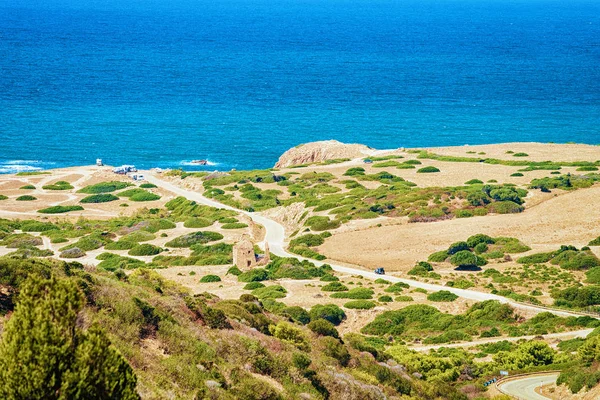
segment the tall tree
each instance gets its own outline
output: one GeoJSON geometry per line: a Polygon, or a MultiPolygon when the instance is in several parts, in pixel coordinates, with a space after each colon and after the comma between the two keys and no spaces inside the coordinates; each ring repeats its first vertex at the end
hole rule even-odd
{"type": "Polygon", "coordinates": [[[77,316],[83,305],[82,295],[74,283],[67,279],[46,279],[33,275],[22,285],[15,311],[7,323],[0,344],[0,398],[8,399],[139,399],[136,390],[136,378],[130,367],[117,351],[111,347],[108,339],[100,329],[93,327],[85,332],[77,327],[77,316]]]}

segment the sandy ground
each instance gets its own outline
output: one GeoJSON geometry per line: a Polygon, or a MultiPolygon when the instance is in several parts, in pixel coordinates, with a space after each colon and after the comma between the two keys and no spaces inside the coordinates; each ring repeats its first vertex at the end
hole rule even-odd
{"type": "Polygon", "coordinates": [[[10,197],[0,203],[0,217],[7,218],[40,218],[44,219],[61,218],[77,218],[82,217],[103,219],[115,217],[121,215],[130,215],[145,207],[161,207],[174,196],[170,193],[159,188],[149,190],[162,196],[160,200],[148,202],[132,202],[125,198],[113,202],[96,204],[83,204],[84,210],[56,215],[45,215],[37,213],[37,210],[51,206],[60,205],[75,205],[88,194],[76,193],[83,187],[101,182],[112,181],[123,181],[135,184],[129,177],[113,174],[110,167],[83,166],[50,170],[50,174],[26,176],[6,175],[0,175],[0,194],[10,197]],[[42,187],[58,181],[68,181],[75,189],[60,191],[46,190],[42,187]],[[18,201],[14,199],[23,195],[30,195],[37,198],[33,201],[18,201]],[[23,186],[32,184],[36,187],[32,190],[19,189],[23,186]],[[128,204],[122,208],[121,204],[128,204]]]}
{"type": "Polygon", "coordinates": [[[320,249],[322,253],[333,259],[361,264],[368,267],[383,266],[395,271],[405,271],[413,266],[416,261],[425,260],[430,253],[446,249],[451,243],[465,239],[474,234],[483,233],[493,236],[506,236],[515,237],[536,250],[556,249],[562,244],[571,244],[577,246],[585,246],[591,240],[600,236],[600,185],[586,189],[582,189],[553,197],[519,214],[497,215],[412,224],[402,221],[398,225],[377,227],[364,230],[339,233],[328,239],[320,249]]]}

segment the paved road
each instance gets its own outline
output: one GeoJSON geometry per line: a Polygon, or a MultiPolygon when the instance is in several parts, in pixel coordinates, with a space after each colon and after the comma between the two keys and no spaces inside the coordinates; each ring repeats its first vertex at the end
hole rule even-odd
{"type": "Polygon", "coordinates": [[[547,385],[555,383],[560,373],[551,373],[546,375],[536,375],[524,377],[520,379],[512,380],[498,384],[498,388],[503,392],[520,400],[548,400],[549,398],[541,395],[536,392],[535,389],[541,386],[547,385]]]}
{"type": "MultiPolygon", "coordinates": [[[[232,210],[249,216],[253,221],[264,226],[266,233],[264,240],[269,243],[271,253],[281,257],[291,257],[304,260],[308,259],[289,253],[285,249],[285,231],[283,226],[275,221],[258,213],[241,210],[232,207],[204,197],[202,194],[185,189],[159,178],[151,171],[144,171],[145,178],[149,182],[161,187],[178,195],[202,204],[218,208],[232,210]]],[[[549,311],[556,315],[565,317],[570,316],[580,317],[581,314],[549,309],[532,305],[526,305],[512,301],[502,296],[470,290],[454,288],[386,275],[385,279],[394,283],[401,282],[406,283],[413,287],[432,291],[447,290],[463,298],[476,301],[494,300],[508,304],[514,308],[539,313],[549,311]]],[[[335,271],[352,275],[360,275],[366,278],[374,280],[383,276],[361,269],[339,265],[329,262],[322,262],[314,260],[308,260],[318,266],[329,264],[335,271]]],[[[263,247],[264,243],[259,243],[263,247]]]]}
{"type": "MultiPolygon", "coordinates": [[[[425,352],[434,349],[438,349],[443,347],[448,348],[470,347],[482,344],[493,343],[503,341],[515,342],[521,340],[532,340],[537,336],[531,335],[527,336],[511,337],[497,337],[480,339],[469,342],[464,342],[447,344],[423,345],[412,346],[409,348],[416,351],[425,352]]],[[[585,338],[595,329],[592,328],[590,329],[586,329],[574,331],[555,333],[543,335],[544,339],[562,339],[585,338]]]]}

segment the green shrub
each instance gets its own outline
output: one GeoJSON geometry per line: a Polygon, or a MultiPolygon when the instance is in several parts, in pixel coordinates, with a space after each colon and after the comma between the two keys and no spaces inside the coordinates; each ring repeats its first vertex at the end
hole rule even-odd
{"type": "Polygon", "coordinates": [[[335,359],[343,366],[347,366],[351,358],[351,356],[345,346],[338,340],[334,338],[326,336],[320,339],[320,344],[325,346],[323,352],[326,355],[335,359]]]}
{"type": "Polygon", "coordinates": [[[597,238],[589,242],[588,246],[600,246],[600,237],[597,238]]]}
{"type": "Polygon", "coordinates": [[[292,365],[298,369],[302,371],[307,369],[310,365],[312,361],[310,357],[307,355],[303,353],[294,353],[292,357],[292,365]]]}
{"type": "Polygon", "coordinates": [[[25,185],[19,188],[22,190],[33,190],[37,188],[33,185],[29,184],[27,185],[25,185]]]}
{"type": "Polygon", "coordinates": [[[523,177],[524,175],[523,173],[517,172],[510,175],[512,177],[523,177]]]}
{"type": "Polygon", "coordinates": [[[245,290],[254,290],[259,288],[263,288],[266,286],[262,283],[257,281],[253,281],[248,283],[242,288],[245,290]]]}
{"type": "Polygon", "coordinates": [[[130,201],[140,202],[160,200],[158,199],[162,198],[158,195],[139,188],[135,188],[124,191],[118,193],[119,197],[128,197],[130,201]]]}
{"type": "Polygon", "coordinates": [[[242,272],[238,267],[234,265],[235,266],[230,267],[227,272],[227,275],[232,274],[230,275],[238,276],[242,274],[242,272]]]}
{"type": "Polygon", "coordinates": [[[358,299],[365,300],[372,299],[374,292],[373,290],[366,288],[362,288],[354,288],[346,292],[337,292],[332,294],[330,298],[349,299],[358,299]]]}
{"type": "Polygon", "coordinates": [[[487,261],[483,258],[467,250],[463,250],[453,255],[450,259],[450,261],[453,265],[461,267],[480,266],[486,265],[487,261]]]}
{"type": "Polygon", "coordinates": [[[73,205],[67,206],[62,206],[58,205],[60,206],[54,206],[50,207],[40,210],[38,210],[38,213],[51,214],[65,213],[73,211],[80,211],[84,210],[84,208],[80,206],[73,205]]]}
{"type": "Polygon", "coordinates": [[[378,301],[386,303],[388,302],[392,302],[393,300],[393,298],[391,296],[387,295],[383,295],[378,298],[378,301]]]}
{"type": "Polygon", "coordinates": [[[492,203],[488,206],[489,211],[493,213],[502,214],[519,213],[523,211],[524,207],[512,201],[500,201],[492,203]]]}
{"type": "Polygon", "coordinates": [[[415,300],[410,296],[403,295],[401,296],[397,296],[395,299],[395,301],[400,302],[411,302],[415,300]]]}
{"type": "Polygon", "coordinates": [[[105,249],[108,250],[130,250],[134,248],[138,243],[132,241],[120,240],[118,241],[109,243],[105,245],[105,249]]]}
{"type": "Polygon", "coordinates": [[[495,240],[489,236],[484,234],[477,234],[468,238],[466,242],[468,247],[470,248],[474,248],[479,244],[483,243],[484,244],[494,244],[495,240]]]}
{"type": "Polygon", "coordinates": [[[137,242],[135,243],[149,241],[155,239],[155,235],[149,232],[141,230],[139,230],[130,233],[122,237],[121,240],[126,241],[137,242]]]}
{"type": "Polygon", "coordinates": [[[375,307],[376,305],[374,302],[365,300],[355,300],[347,302],[344,305],[345,308],[354,309],[371,309],[375,307]]]}
{"type": "Polygon", "coordinates": [[[46,190],[69,190],[74,188],[69,182],[63,181],[59,181],[53,184],[45,185],[42,188],[46,190]]]}
{"type": "Polygon", "coordinates": [[[80,258],[85,256],[86,254],[84,251],[76,247],[74,247],[62,251],[60,254],[61,259],[62,258],[80,258]]]}
{"type": "Polygon", "coordinates": [[[80,200],[80,203],[102,203],[111,202],[119,199],[118,197],[112,194],[108,193],[106,194],[99,194],[87,196],[80,200]]]}
{"type": "Polygon", "coordinates": [[[347,286],[338,281],[334,281],[322,287],[322,291],[336,292],[347,291],[349,290],[347,286]]]}
{"type": "Polygon", "coordinates": [[[451,302],[457,299],[459,297],[453,293],[449,292],[450,291],[440,290],[442,291],[435,292],[428,295],[427,298],[429,301],[440,302],[451,302]]]}
{"type": "Polygon", "coordinates": [[[129,250],[128,254],[134,256],[150,256],[159,254],[162,250],[161,248],[151,244],[143,243],[145,244],[139,244],[134,247],[130,250],[129,250]]]}
{"type": "Polygon", "coordinates": [[[449,256],[447,251],[445,250],[443,251],[435,252],[428,257],[428,261],[433,262],[444,262],[449,256]]]}
{"type": "Polygon", "coordinates": [[[428,167],[424,167],[417,170],[417,173],[436,173],[441,171],[437,168],[433,166],[426,166],[428,167]]]}
{"type": "Polygon", "coordinates": [[[320,278],[320,281],[326,282],[330,282],[339,281],[339,278],[331,274],[327,274],[329,273],[325,274],[320,278]]]}
{"type": "Polygon", "coordinates": [[[385,292],[390,293],[401,293],[404,289],[408,289],[410,286],[407,284],[402,282],[398,282],[391,285],[384,290],[385,292]]]}
{"type": "Polygon", "coordinates": [[[33,196],[29,195],[23,195],[18,197],[14,200],[19,201],[33,201],[37,200],[37,198],[33,196]]]}
{"type": "Polygon", "coordinates": [[[184,227],[189,228],[204,228],[212,225],[214,223],[213,222],[205,218],[195,217],[194,217],[187,219],[184,223],[184,227]]]}
{"type": "Polygon", "coordinates": [[[216,232],[206,231],[199,231],[180,236],[166,243],[166,247],[174,247],[178,248],[185,247],[189,247],[196,244],[205,244],[209,242],[223,239],[225,237],[221,234],[216,232]]]}
{"type": "Polygon", "coordinates": [[[261,268],[256,268],[249,271],[244,272],[238,275],[238,281],[243,282],[255,282],[264,281],[269,279],[269,274],[265,269],[261,268]]]}
{"type": "Polygon", "coordinates": [[[307,339],[301,330],[285,322],[280,322],[276,325],[269,326],[269,330],[273,336],[284,342],[292,344],[300,349],[305,351],[309,351],[310,347],[309,343],[307,339]]]}
{"type": "Polygon", "coordinates": [[[3,200],[7,200],[8,198],[8,197],[4,195],[0,195],[0,201],[3,200]]]}
{"type": "Polygon", "coordinates": [[[461,251],[468,250],[470,246],[465,242],[458,242],[453,244],[452,244],[447,251],[447,254],[451,256],[461,251]]]}
{"type": "Polygon", "coordinates": [[[547,253],[538,253],[527,256],[521,257],[517,260],[518,263],[527,265],[536,264],[540,264],[548,262],[554,257],[554,253],[553,252],[549,252],[547,253]]]}
{"type": "Polygon", "coordinates": [[[228,223],[221,225],[222,229],[238,229],[247,228],[248,226],[247,224],[237,222],[239,223],[228,223]]]}
{"type": "Polygon", "coordinates": [[[464,183],[467,185],[482,184],[483,184],[483,181],[482,181],[478,179],[472,179],[464,183]]]}
{"type": "Polygon", "coordinates": [[[221,282],[221,278],[219,276],[210,274],[202,277],[199,282],[202,283],[208,283],[217,282],[221,282]]]}
{"type": "Polygon", "coordinates": [[[287,307],[282,310],[281,314],[289,318],[295,322],[305,325],[310,322],[310,316],[308,312],[304,308],[297,306],[293,306],[291,307],[287,307]]]}
{"type": "Polygon", "coordinates": [[[321,318],[326,320],[330,322],[335,325],[339,325],[346,317],[346,315],[344,311],[336,305],[332,304],[327,304],[325,305],[319,304],[314,306],[313,306],[309,312],[311,320],[317,320],[321,318]]]}
{"type": "Polygon", "coordinates": [[[78,193],[94,194],[107,193],[122,189],[133,185],[131,183],[116,181],[111,182],[103,182],[96,184],[88,186],[79,190],[78,193]]]}
{"type": "Polygon", "coordinates": [[[340,221],[336,220],[332,220],[328,217],[318,216],[313,216],[306,219],[305,225],[310,227],[311,230],[316,231],[322,231],[334,229],[338,228],[340,225],[340,221]]]}
{"type": "Polygon", "coordinates": [[[530,156],[526,153],[522,152],[517,152],[519,153],[514,153],[513,156],[516,157],[526,157],[530,156]]]}
{"type": "Polygon", "coordinates": [[[285,298],[287,293],[286,289],[279,285],[274,285],[270,286],[267,286],[263,288],[259,288],[252,291],[251,293],[259,299],[270,299],[285,298]]]}
{"type": "Polygon", "coordinates": [[[138,186],[141,188],[146,189],[156,188],[158,187],[154,184],[150,183],[144,183],[138,186]]]}
{"type": "Polygon", "coordinates": [[[318,335],[323,336],[331,336],[329,337],[339,338],[339,334],[334,324],[327,320],[321,318],[314,320],[310,321],[307,326],[311,331],[318,335]]]}
{"type": "Polygon", "coordinates": [[[589,165],[587,166],[582,166],[578,168],[577,167],[577,171],[598,171],[598,167],[593,166],[589,165]]]}

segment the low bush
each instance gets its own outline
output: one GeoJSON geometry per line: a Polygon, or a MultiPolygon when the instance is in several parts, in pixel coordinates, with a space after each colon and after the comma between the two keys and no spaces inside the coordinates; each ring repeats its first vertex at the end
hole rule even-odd
{"type": "Polygon", "coordinates": [[[130,201],[140,202],[160,200],[158,199],[162,198],[158,195],[139,188],[134,188],[136,189],[131,189],[118,193],[119,197],[128,197],[130,201]]]}
{"type": "Polygon", "coordinates": [[[252,291],[251,293],[259,299],[270,299],[285,298],[287,293],[286,289],[279,285],[274,285],[270,286],[266,286],[263,288],[259,288],[252,291]]]}
{"type": "Polygon", "coordinates": [[[38,210],[38,213],[50,214],[54,214],[65,213],[75,211],[80,211],[84,210],[84,208],[80,206],[73,205],[67,206],[62,206],[58,205],[60,206],[54,206],[50,207],[40,210],[38,210]]]}
{"type": "Polygon", "coordinates": [[[339,334],[334,324],[327,320],[320,318],[315,320],[310,321],[307,326],[311,331],[321,336],[328,336],[336,338],[339,338],[339,334]]]}
{"type": "Polygon", "coordinates": [[[330,298],[348,299],[352,299],[367,300],[372,299],[374,292],[373,290],[366,288],[354,288],[346,292],[337,292],[332,294],[330,298]]]}
{"type": "Polygon", "coordinates": [[[336,305],[332,304],[327,304],[323,305],[319,304],[312,307],[309,312],[311,320],[325,319],[335,325],[339,325],[346,317],[345,312],[341,308],[336,305]]]}
{"type": "Polygon", "coordinates": [[[205,244],[209,242],[223,239],[225,237],[221,234],[216,232],[206,231],[200,231],[180,236],[164,244],[168,247],[177,247],[175,248],[189,247],[196,244],[205,244]]]}
{"type": "Polygon", "coordinates": [[[189,228],[204,228],[212,225],[214,223],[213,222],[205,218],[195,217],[194,217],[187,219],[184,223],[184,227],[189,228]]]}
{"type": "Polygon", "coordinates": [[[29,184],[27,185],[25,185],[19,188],[21,190],[33,190],[37,188],[33,185],[29,184]]]}
{"type": "Polygon", "coordinates": [[[320,339],[320,345],[324,346],[323,352],[324,354],[337,360],[341,366],[347,366],[351,358],[351,356],[346,347],[338,340],[332,337],[327,337],[327,336],[320,339]]]}
{"type": "Polygon", "coordinates": [[[365,300],[352,300],[354,301],[346,302],[344,305],[345,308],[352,309],[371,309],[375,307],[376,305],[374,302],[365,300]]]}
{"type": "Polygon", "coordinates": [[[597,238],[589,242],[588,246],[600,246],[600,237],[597,238]]]}
{"type": "Polygon", "coordinates": [[[403,295],[401,296],[397,296],[395,299],[395,301],[400,302],[411,302],[415,300],[410,296],[403,295]]]}
{"type": "Polygon", "coordinates": [[[428,257],[428,261],[433,262],[444,262],[449,256],[447,251],[445,250],[443,251],[441,251],[433,253],[428,257]]]}
{"type": "Polygon", "coordinates": [[[254,290],[260,288],[264,288],[265,286],[264,284],[258,281],[253,281],[248,283],[242,288],[245,290],[254,290]]]}
{"type": "Polygon", "coordinates": [[[42,188],[46,190],[58,190],[56,191],[63,190],[69,190],[74,188],[69,182],[63,181],[58,181],[53,184],[45,185],[42,188]]]}
{"type": "Polygon", "coordinates": [[[428,167],[424,167],[417,170],[417,173],[436,173],[441,171],[437,168],[433,166],[426,166],[428,167]]]}
{"type": "Polygon", "coordinates": [[[151,244],[143,243],[145,244],[139,244],[134,247],[130,250],[129,250],[128,254],[134,256],[150,256],[159,254],[162,250],[161,248],[151,244]]]}
{"type": "Polygon", "coordinates": [[[130,250],[134,248],[138,243],[132,241],[120,240],[118,241],[112,242],[105,245],[105,249],[108,250],[130,250]]]}
{"type": "Polygon", "coordinates": [[[63,251],[60,253],[60,257],[63,258],[80,258],[85,256],[86,254],[84,251],[78,248],[74,247],[63,251]]]}
{"type": "Polygon", "coordinates": [[[281,311],[281,314],[289,318],[295,322],[305,325],[311,321],[309,313],[303,308],[298,306],[293,306],[291,307],[287,307],[281,311]]]}
{"type": "Polygon", "coordinates": [[[199,282],[202,283],[208,283],[217,282],[221,282],[221,278],[219,276],[210,274],[202,277],[199,282]]]}
{"type": "Polygon", "coordinates": [[[483,258],[467,250],[463,250],[455,254],[450,258],[450,262],[454,265],[460,267],[467,267],[482,266],[487,264],[487,261],[483,258]]]}
{"type": "Polygon", "coordinates": [[[428,295],[427,298],[429,301],[440,302],[451,302],[455,301],[458,297],[457,295],[448,291],[442,290],[441,291],[435,292],[428,295]]]}
{"type": "Polygon", "coordinates": [[[548,262],[554,257],[554,253],[553,252],[550,252],[546,253],[538,253],[527,256],[521,257],[516,262],[527,265],[536,264],[540,264],[548,262]]]}
{"type": "Polygon", "coordinates": [[[514,153],[513,156],[516,157],[526,157],[530,156],[526,153],[522,152],[517,152],[519,153],[514,153]]]}
{"type": "Polygon", "coordinates": [[[488,207],[489,212],[500,214],[521,213],[524,209],[524,207],[512,201],[498,201],[490,204],[488,207]]]}
{"type": "Polygon", "coordinates": [[[238,222],[236,223],[228,223],[221,225],[222,229],[238,229],[247,228],[248,226],[247,224],[238,222]]]}
{"type": "Polygon", "coordinates": [[[29,195],[23,195],[18,197],[14,200],[19,201],[33,201],[37,200],[37,198],[33,196],[29,195]]]}
{"type": "Polygon", "coordinates": [[[285,322],[280,322],[276,325],[269,326],[269,330],[273,336],[279,339],[284,342],[289,343],[304,351],[310,351],[310,346],[308,340],[304,334],[301,330],[285,322]]]}
{"type": "Polygon", "coordinates": [[[401,293],[404,289],[408,289],[410,287],[408,284],[401,282],[397,282],[384,289],[385,292],[390,293],[401,293]]]}
{"type": "Polygon", "coordinates": [[[306,226],[310,227],[311,230],[316,231],[322,231],[334,229],[338,228],[340,225],[340,220],[332,220],[328,217],[320,216],[312,216],[307,219],[305,223],[306,226]]]}
{"type": "Polygon", "coordinates": [[[520,172],[517,172],[510,175],[512,177],[523,177],[524,175],[524,174],[520,172]]]}
{"type": "Polygon", "coordinates": [[[393,298],[391,296],[387,295],[383,295],[378,298],[378,301],[386,303],[388,302],[392,302],[393,300],[393,298]]]}
{"type": "Polygon", "coordinates": [[[241,273],[238,277],[238,281],[243,282],[255,282],[264,281],[269,279],[269,275],[268,271],[262,268],[256,268],[249,271],[241,273]]]}
{"type": "Polygon", "coordinates": [[[347,291],[349,290],[348,287],[338,281],[334,281],[322,287],[322,291],[336,292],[347,291]]]}
{"type": "Polygon", "coordinates": [[[95,194],[106,193],[113,192],[117,190],[123,189],[132,185],[131,183],[116,181],[109,182],[103,182],[96,184],[88,186],[79,190],[78,193],[95,194]]]}
{"type": "Polygon", "coordinates": [[[102,203],[111,202],[117,200],[119,200],[119,197],[109,193],[105,194],[99,194],[87,196],[80,200],[80,203],[102,203]]]}
{"type": "Polygon", "coordinates": [[[141,188],[146,189],[156,188],[158,187],[154,184],[150,183],[144,183],[138,186],[141,188]]]}

